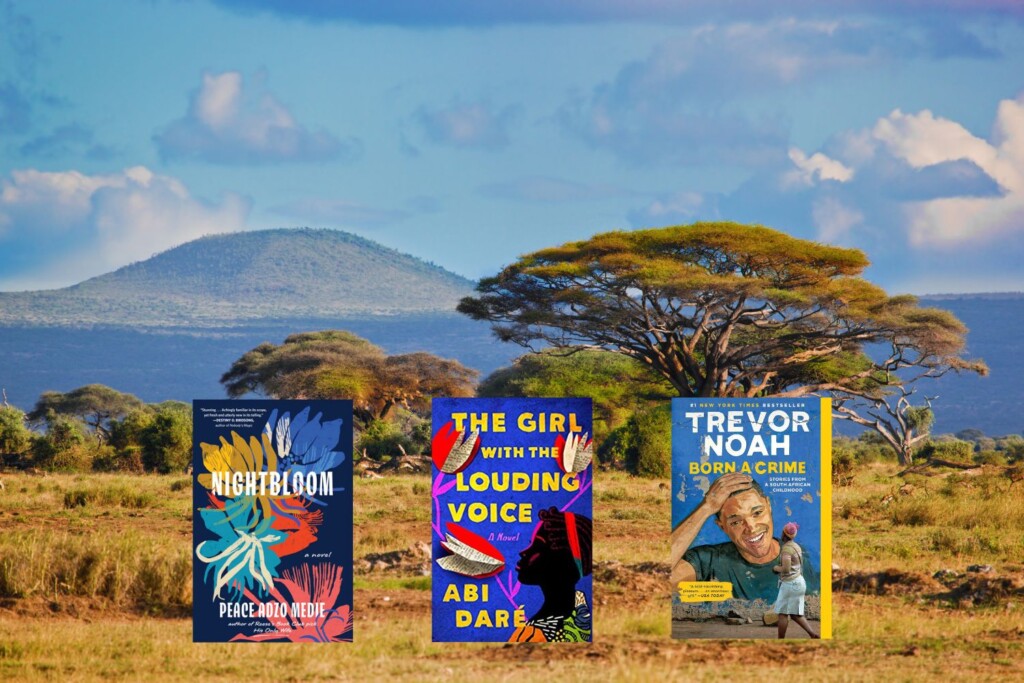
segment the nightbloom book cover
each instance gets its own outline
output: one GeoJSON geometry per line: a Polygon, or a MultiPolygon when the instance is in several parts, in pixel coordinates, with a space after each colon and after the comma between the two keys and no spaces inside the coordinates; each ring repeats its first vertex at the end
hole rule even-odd
{"type": "Polygon", "coordinates": [[[672,401],[672,525],[673,638],[720,638],[831,637],[831,405],[829,399],[721,399],[681,398],[672,401]]]}
{"type": "Polygon", "coordinates": [[[335,642],[352,640],[352,405],[350,401],[231,401],[194,401],[193,570],[193,638],[195,642],[253,641],[288,642],[335,642]]]}
{"type": "Polygon", "coordinates": [[[516,399],[437,399],[433,400],[432,487],[433,575],[432,579],[434,641],[527,642],[590,642],[592,637],[592,411],[590,399],[516,399]]]}

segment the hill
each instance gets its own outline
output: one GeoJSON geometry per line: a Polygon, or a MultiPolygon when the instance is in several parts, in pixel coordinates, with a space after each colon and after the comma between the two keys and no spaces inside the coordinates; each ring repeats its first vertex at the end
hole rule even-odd
{"type": "Polygon", "coordinates": [[[59,326],[126,325],[133,327],[220,327],[252,321],[289,318],[329,318],[452,312],[459,299],[472,291],[473,282],[439,267],[346,232],[303,228],[245,232],[208,236],[176,247],[148,259],[64,289],[0,294],[0,326],[59,326]]]}

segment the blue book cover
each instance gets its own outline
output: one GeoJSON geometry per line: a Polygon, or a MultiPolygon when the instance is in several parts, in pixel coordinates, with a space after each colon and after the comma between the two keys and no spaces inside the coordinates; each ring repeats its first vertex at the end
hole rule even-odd
{"type": "Polygon", "coordinates": [[[829,398],[732,399],[682,398],[672,400],[672,522],[673,638],[706,637],[767,638],[785,634],[791,619],[795,624],[786,636],[831,637],[831,408],[829,398]]]}
{"type": "Polygon", "coordinates": [[[432,624],[433,641],[524,642],[589,642],[592,637],[592,422],[591,399],[434,399],[433,403],[432,624]]]}
{"type": "Polygon", "coordinates": [[[239,400],[210,400],[193,402],[193,641],[198,642],[337,642],[352,640],[352,405],[350,401],[239,400]]]}

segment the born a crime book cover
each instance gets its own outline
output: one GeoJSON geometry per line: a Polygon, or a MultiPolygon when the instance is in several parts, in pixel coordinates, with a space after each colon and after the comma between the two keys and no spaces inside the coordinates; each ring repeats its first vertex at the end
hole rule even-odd
{"type": "Polygon", "coordinates": [[[679,398],[672,400],[672,529],[673,637],[776,637],[773,629],[736,628],[733,634],[723,626],[774,625],[779,614],[800,614],[824,639],[831,636],[831,407],[829,398],[733,399],[679,398]]]}
{"type": "Polygon", "coordinates": [[[592,637],[592,484],[593,430],[590,398],[517,399],[434,399],[432,411],[432,589],[433,611],[432,632],[434,641],[525,642],[589,642],[592,637]]]}
{"type": "Polygon", "coordinates": [[[257,642],[351,642],[353,631],[352,590],[352,405],[350,401],[231,401],[194,401],[193,482],[193,635],[194,642],[252,641],[257,642]]]}

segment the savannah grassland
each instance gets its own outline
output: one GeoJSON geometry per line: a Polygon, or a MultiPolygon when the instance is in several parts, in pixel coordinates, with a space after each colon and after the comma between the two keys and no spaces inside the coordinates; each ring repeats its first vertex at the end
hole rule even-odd
{"type": "Polygon", "coordinates": [[[977,475],[911,475],[913,492],[901,495],[894,465],[872,464],[859,469],[851,484],[834,492],[834,560],[841,568],[835,584],[833,641],[671,641],[667,573],[669,494],[667,482],[598,471],[595,484],[595,642],[588,646],[434,644],[430,640],[429,583],[422,548],[429,539],[429,482],[425,474],[355,481],[355,643],[332,645],[191,644],[190,481],[184,476],[52,475],[2,474],[0,557],[0,680],[359,680],[625,680],[758,680],[783,676],[788,680],[1024,680],[1024,482],[1012,486],[997,467],[977,475]],[[966,573],[972,564],[992,564],[991,574],[966,573]],[[940,582],[932,576],[942,568],[957,573],[940,582]]]}

